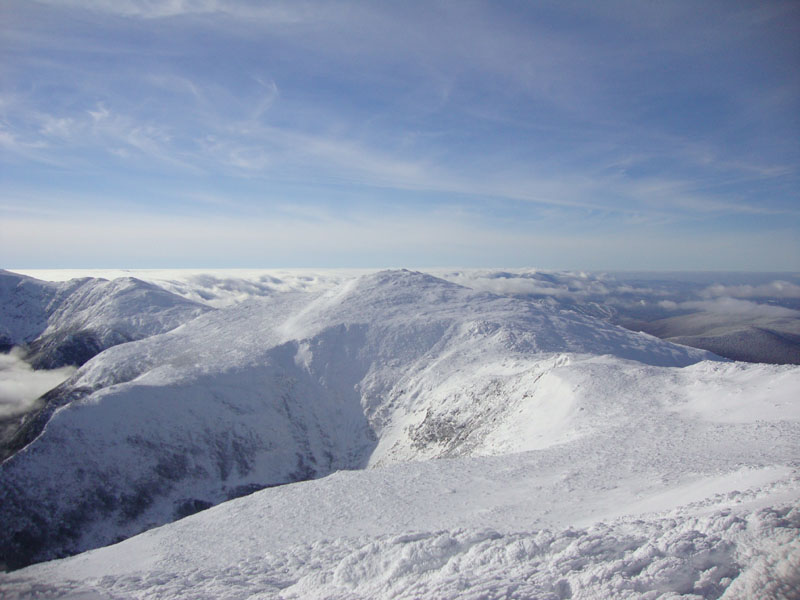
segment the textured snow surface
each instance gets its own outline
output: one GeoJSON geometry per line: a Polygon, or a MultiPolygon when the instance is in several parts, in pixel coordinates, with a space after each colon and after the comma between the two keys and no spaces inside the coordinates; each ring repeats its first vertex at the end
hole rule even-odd
{"type": "Polygon", "coordinates": [[[800,371],[797,367],[719,362],[711,355],[547,305],[475,292],[416,272],[380,272],[312,292],[282,292],[207,313],[170,332],[110,348],[85,364],[61,390],[56,409],[33,443],[0,466],[0,546],[12,564],[78,552],[149,530],[114,545],[0,576],[2,597],[141,598],[671,598],[798,598],[800,503],[800,371]],[[224,501],[248,491],[291,481],[234,500],[224,501]],[[213,508],[171,523],[174,519],[214,504],[213,508]]]}
{"type": "MultiPolygon", "coordinates": [[[[428,509],[408,499],[414,488],[396,488],[393,496],[371,495],[373,504],[363,517],[353,514],[366,494],[359,473],[337,484],[358,497],[350,502],[344,493],[340,511],[328,504],[314,505],[331,486],[317,481],[285,487],[304,487],[302,509],[312,516],[312,523],[302,525],[299,518],[284,519],[272,490],[266,490],[106,548],[8,574],[0,578],[4,598],[408,598],[658,598],[793,599],[800,590],[800,510],[797,506],[797,480],[752,491],[723,493],[659,514],[647,514],[561,529],[528,529],[523,518],[512,532],[497,528],[451,526],[452,516],[435,529],[417,529],[413,509],[428,509]],[[408,515],[411,524],[377,527],[371,515],[386,509],[408,515]],[[327,535],[349,527],[360,535],[327,535]],[[378,532],[367,536],[361,531],[374,527],[378,532]]],[[[390,467],[380,477],[390,486],[395,474],[390,467]]],[[[529,513],[537,514],[535,486],[529,513]]],[[[501,516],[494,520],[507,527],[513,523],[501,516]]]]}
{"type": "Polygon", "coordinates": [[[54,368],[66,365],[79,365],[110,346],[168,331],[209,310],[207,306],[180,297],[154,285],[131,277],[118,278],[111,281],[95,278],[72,279],[64,282],[50,282],[0,270],[0,344],[8,346],[29,345],[30,359],[38,368],[54,368]]]}

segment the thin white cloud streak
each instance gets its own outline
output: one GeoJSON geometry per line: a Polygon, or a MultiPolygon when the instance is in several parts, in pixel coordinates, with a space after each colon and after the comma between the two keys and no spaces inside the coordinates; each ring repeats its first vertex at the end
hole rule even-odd
{"type": "Polygon", "coordinates": [[[777,280],[766,284],[756,285],[727,285],[717,284],[710,286],[702,291],[700,295],[707,298],[727,297],[734,298],[767,298],[790,299],[800,299],[800,286],[783,280],[777,280]]]}
{"type": "Polygon", "coordinates": [[[227,15],[244,20],[257,19],[278,24],[294,23],[307,19],[310,12],[301,6],[292,7],[292,3],[272,2],[268,4],[250,3],[220,0],[39,0],[40,2],[54,6],[100,12],[119,16],[146,19],[158,19],[197,15],[227,15]]]}
{"type": "Polygon", "coordinates": [[[0,147],[4,148],[7,152],[13,153],[24,158],[37,158],[40,150],[47,147],[44,141],[27,139],[23,136],[17,133],[4,128],[0,124],[0,147]]]}
{"type": "Polygon", "coordinates": [[[52,370],[34,370],[24,359],[24,353],[16,348],[7,354],[0,354],[0,418],[22,414],[39,407],[38,400],[43,394],[57,386],[73,374],[77,370],[73,367],[64,367],[52,370]]]}
{"type": "Polygon", "coordinates": [[[90,154],[98,152],[128,160],[144,159],[163,168],[164,163],[195,173],[200,168],[195,157],[188,155],[176,145],[171,127],[151,119],[143,120],[139,118],[113,111],[104,102],[94,103],[68,115],[51,114],[24,107],[24,99],[15,98],[9,110],[18,114],[28,126],[24,127],[17,126],[16,130],[0,129],[0,145],[10,152],[26,160],[75,169],[94,169],[98,156],[90,154]]]}
{"type": "Polygon", "coordinates": [[[131,152],[161,163],[166,162],[179,167],[194,170],[196,167],[182,157],[180,152],[176,151],[169,128],[163,124],[142,122],[132,117],[110,111],[103,103],[99,103],[92,109],[86,111],[90,118],[78,123],[72,137],[86,136],[103,146],[106,151],[124,158],[131,156],[131,152]]]}
{"type": "MultiPolygon", "coordinates": [[[[607,296],[618,291],[619,284],[614,281],[605,282],[596,274],[589,275],[581,272],[556,272],[531,270],[509,273],[490,270],[486,271],[469,269],[467,270],[442,273],[441,276],[451,281],[479,291],[485,291],[505,295],[538,296],[553,297],[563,299],[581,300],[591,296],[607,296]]],[[[626,292],[631,289],[626,287],[626,292]]]]}
{"type": "Polygon", "coordinates": [[[723,297],[712,300],[690,301],[678,303],[677,308],[727,315],[735,315],[747,318],[800,318],[800,311],[778,306],[759,303],[727,297],[723,297]]]}
{"type": "Polygon", "coordinates": [[[701,168],[711,167],[721,171],[728,171],[741,174],[741,180],[749,180],[768,179],[792,173],[796,168],[785,164],[768,164],[760,162],[726,158],[721,148],[716,148],[708,142],[700,142],[693,140],[675,139],[671,136],[665,136],[665,146],[675,148],[688,163],[692,163],[701,168]]]}
{"type": "MultiPolygon", "coordinates": [[[[669,210],[673,212],[677,209],[693,213],[722,213],[733,214],[774,215],[787,214],[800,215],[800,209],[777,208],[761,204],[745,203],[737,203],[706,193],[699,192],[701,188],[709,186],[707,182],[659,178],[648,178],[635,181],[628,181],[620,184],[618,190],[625,194],[627,198],[637,200],[640,206],[651,205],[663,210],[669,210]]],[[[723,178],[714,185],[722,185],[729,182],[723,178]]],[[[608,187],[613,190],[613,185],[608,187]]]]}

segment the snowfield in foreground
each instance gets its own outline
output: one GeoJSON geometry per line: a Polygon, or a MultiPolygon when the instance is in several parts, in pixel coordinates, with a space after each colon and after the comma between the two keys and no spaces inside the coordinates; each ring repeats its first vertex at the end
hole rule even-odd
{"type": "MultiPolygon", "coordinates": [[[[796,598],[799,584],[798,537],[800,518],[796,509],[780,508],[741,514],[724,511],[703,518],[674,513],[665,517],[597,523],[587,528],[503,534],[491,529],[456,529],[409,534],[320,540],[283,551],[268,550],[250,556],[239,553],[231,564],[222,567],[195,562],[179,567],[158,567],[123,573],[103,561],[125,563],[132,553],[151,550],[122,544],[116,552],[89,553],[83,565],[75,558],[61,568],[41,568],[36,576],[18,575],[7,578],[8,598],[193,598],[197,599],[272,598],[300,599],[409,598],[525,599],[666,598],[796,598]]],[[[181,543],[207,544],[207,537],[182,539],[181,543]]]]}
{"type": "MultiPolygon", "coordinates": [[[[551,470],[538,469],[535,456],[525,454],[493,459],[453,459],[334,474],[324,479],[282,486],[227,503],[112,546],[5,575],[1,588],[7,598],[547,598],[796,598],[800,579],[800,516],[797,478],[784,469],[746,469],[720,477],[693,477],[690,484],[667,486],[659,493],[629,498],[609,480],[596,489],[582,488],[551,470]],[[657,513],[642,512],[652,500],[657,507],[675,506],[657,513]],[[622,512],[627,516],[600,520],[595,517],[622,512]]],[[[621,487],[633,485],[642,479],[628,477],[621,487]]]]}
{"type": "Polygon", "coordinates": [[[289,292],[209,312],[169,332],[107,349],[77,371],[30,425],[36,440],[3,464],[0,512],[5,560],[23,562],[96,549],[0,575],[0,592],[6,598],[790,598],[800,598],[800,379],[799,367],[722,362],[712,355],[625,330],[593,318],[531,302],[482,294],[422,274],[385,271],[314,293],[289,292]],[[229,501],[238,491],[293,482],[229,501]],[[176,521],[193,508],[215,507],[176,521]]]}

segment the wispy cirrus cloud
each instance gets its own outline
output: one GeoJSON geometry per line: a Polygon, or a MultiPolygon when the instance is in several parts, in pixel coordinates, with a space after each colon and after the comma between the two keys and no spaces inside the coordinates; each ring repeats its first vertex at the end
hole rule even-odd
{"type": "Polygon", "coordinates": [[[289,23],[298,21],[309,12],[297,6],[292,9],[292,3],[273,2],[269,4],[228,0],[38,0],[39,2],[55,6],[95,11],[119,16],[146,19],[158,19],[197,15],[226,14],[244,19],[259,18],[278,23],[289,23]]]}
{"type": "Polygon", "coordinates": [[[311,214],[336,209],[343,214],[365,214],[375,223],[404,211],[419,223],[442,211],[484,220],[502,241],[504,228],[545,239],[544,232],[571,240],[603,239],[623,266],[633,254],[620,241],[648,238],[665,249],[674,238],[726,240],[744,232],[746,239],[766,240],[769,250],[758,250],[763,265],[786,248],[784,232],[800,227],[797,203],[799,151],[795,140],[800,102],[800,82],[786,64],[795,43],[779,26],[797,13],[791,5],[774,0],[757,7],[683,3],[633,6],[613,2],[591,7],[565,4],[503,5],[488,2],[376,4],[307,2],[70,0],[31,3],[11,0],[2,20],[6,90],[0,98],[0,141],[11,169],[3,205],[28,196],[40,210],[46,197],[66,190],[81,203],[126,214],[135,195],[140,206],[175,213],[187,208],[216,219],[223,206],[233,206],[242,220],[273,213],[290,204],[311,214]],[[189,203],[186,198],[206,194],[222,201],[189,203]]]}

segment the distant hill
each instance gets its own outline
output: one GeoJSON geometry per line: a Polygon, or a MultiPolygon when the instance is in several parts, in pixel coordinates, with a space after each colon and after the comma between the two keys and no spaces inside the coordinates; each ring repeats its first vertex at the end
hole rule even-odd
{"type": "Polygon", "coordinates": [[[152,284],[133,278],[119,278],[112,281],[93,278],[74,279],[64,282],[46,282],[0,269],[0,347],[24,346],[28,352],[27,360],[36,368],[50,369],[66,365],[79,366],[106,348],[125,342],[168,331],[189,320],[212,309],[207,306],[187,300],[152,284]]]}

